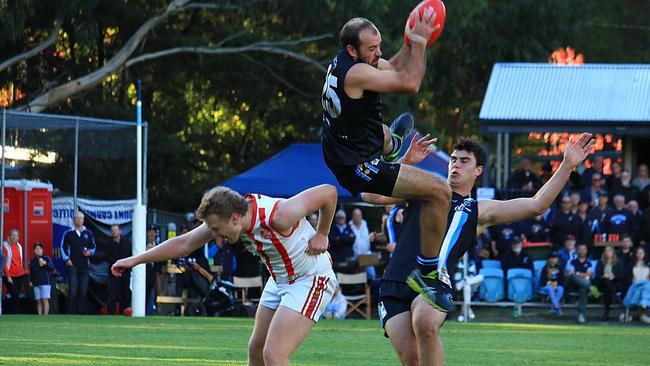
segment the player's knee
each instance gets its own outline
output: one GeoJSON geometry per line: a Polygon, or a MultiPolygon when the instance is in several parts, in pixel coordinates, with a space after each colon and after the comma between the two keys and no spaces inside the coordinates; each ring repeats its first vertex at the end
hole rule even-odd
{"type": "Polygon", "coordinates": [[[440,327],[443,325],[435,319],[427,319],[425,318],[415,322],[414,326],[414,330],[417,338],[424,339],[434,339],[438,337],[440,327]]]}
{"type": "Polygon", "coordinates": [[[404,366],[417,366],[420,364],[418,354],[413,352],[399,352],[398,356],[401,362],[404,366]]]}
{"type": "Polygon", "coordinates": [[[263,360],[264,358],[263,354],[264,346],[264,342],[260,342],[259,340],[252,338],[249,340],[248,347],[248,351],[249,359],[253,360],[260,361],[260,364],[263,364],[263,360]]]}
{"type": "Polygon", "coordinates": [[[282,365],[288,363],[288,355],[286,355],[277,348],[279,347],[275,347],[268,345],[266,345],[263,350],[263,359],[266,366],[278,365],[282,365]]]}

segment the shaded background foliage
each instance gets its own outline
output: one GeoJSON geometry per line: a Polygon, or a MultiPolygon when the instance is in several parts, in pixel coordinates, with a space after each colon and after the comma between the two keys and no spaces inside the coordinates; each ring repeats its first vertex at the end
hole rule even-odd
{"type": "MultiPolygon", "coordinates": [[[[171,210],[192,210],[204,190],[258,163],[295,141],[318,141],[321,116],[320,95],[323,79],[323,69],[285,56],[258,52],[223,55],[180,54],[151,60],[118,70],[100,85],[49,108],[48,112],[134,120],[134,81],[140,79],[144,86],[144,115],[149,124],[149,206],[171,210]]],[[[650,27],[645,16],[650,13],[650,3],[627,0],[612,2],[597,0],[460,0],[447,2],[447,20],[443,35],[428,53],[427,73],[419,94],[385,96],[385,116],[387,120],[408,109],[417,116],[417,127],[438,136],[443,147],[447,147],[456,135],[479,133],[478,113],[493,63],[502,61],[545,62],[552,51],[569,45],[584,54],[587,62],[649,62],[650,27]]],[[[96,70],[112,57],[144,21],[166,8],[168,1],[0,0],[0,60],[24,51],[48,36],[56,23],[62,26],[55,46],[0,73],[0,87],[14,89],[11,107],[20,106],[49,88],[96,70]]],[[[326,66],[339,48],[337,35],[343,23],[352,17],[363,16],[373,20],[382,32],[384,56],[389,57],[401,47],[404,20],[416,1],[382,0],[339,1],[335,0],[214,1],[215,9],[198,9],[175,13],[155,28],[135,55],[178,46],[215,46],[225,39],[223,46],[244,45],[261,41],[294,40],[309,36],[329,34],[328,38],[291,47],[326,66]]],[[[80,194],[105,197],[106,192],[128,191],[129,187],[102,187],[102,174],[117,174],[130,182],[133,172],[127,161],[106,165],[98,160],[84,175],[80,194]]],[[[70,172],[70,166],[54,165],[53,184],[66,192],[72,189],[63,177],[70,172]]]]}

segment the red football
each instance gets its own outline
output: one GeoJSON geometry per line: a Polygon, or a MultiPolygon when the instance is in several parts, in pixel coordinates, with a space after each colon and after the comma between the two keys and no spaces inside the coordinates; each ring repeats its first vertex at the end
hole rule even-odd
{"type": "MultiPolygon", "coordinates": [[[[417,13],[421,20],[427,8],[431,8],[435,11],[436,17],[434,23],[440,27],[432,33],[427,45],[428,48],[436,41],[443,31],[446,14],[445,4],[440,0],[424,0],[417,5],[411,12],[407,21],[407,25],[411,30],[415,24],[415,17],[417,13]]],[[[405,32],[404,37],[404,42],[410,47],[410,41],[405,32]]]]}

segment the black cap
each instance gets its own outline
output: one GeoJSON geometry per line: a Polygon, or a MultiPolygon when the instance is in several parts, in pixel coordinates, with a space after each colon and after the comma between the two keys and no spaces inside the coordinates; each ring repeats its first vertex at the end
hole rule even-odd
{"type": "Polygon", "coordinates": [[[158,230],[157,226],[156,226],[152,224],[153,225],[149,225],[147,228],[147,232],[149,230],[156,230],[156,231],[158,230]]]}

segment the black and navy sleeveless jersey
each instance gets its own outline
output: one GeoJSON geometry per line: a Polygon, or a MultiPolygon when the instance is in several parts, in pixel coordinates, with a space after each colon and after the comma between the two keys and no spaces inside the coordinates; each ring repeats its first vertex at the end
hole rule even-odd
{"type": "Polygon", "coordinates": [[[344,167],[357,165],[380,157],[383,147],[383,129],[382,100],[378,93],[365,91],[361,99],[352,99],[345,93],[344,86],[345,78],[350,68],[359,62],[352,59],[347,50],[343,49],[337,55],[329,66],[322,92],[323,119],[324,123],[322,137],[323,152],[327,164],[344,167]]]}
{"type": "MultiPolygon", "coordinates": [[[[464,253],[473,247],[477,243],[476,233],[478,221],[478,208],[477,201],[470,197],[465,197],[453,192],[448,219],[447,230],[439,256],[439,261],[446,264],[445,266],[451,274],[456,269],[457,263],[464,253]]],[[[400,235],[397,244],[382,278],[386,280],[405,282],[407,277],[416,266],[416,259],[420,250],[420,221],[421,201],[409,201],[409,206],[404,212],[404,219],[400,235]]]]}

